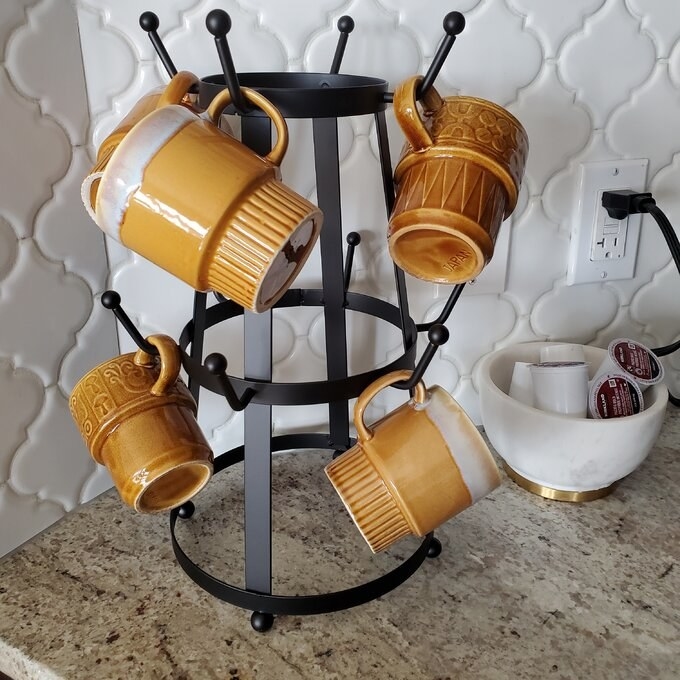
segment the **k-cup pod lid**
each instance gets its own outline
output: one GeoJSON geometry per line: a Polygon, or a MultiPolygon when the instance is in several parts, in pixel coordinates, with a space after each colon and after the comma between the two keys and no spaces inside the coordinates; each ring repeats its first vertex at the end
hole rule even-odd
{"type": "Polygon", "coordinates": [[[609,357],[623,373],[642,385],[646,386],[656,384],[662,381],[664,376],[664,370],[662,364],[650,349],[638,342],[624,338],[619,338],[611,341],[608,346],[609,357]]]}
{"type": "Polygon", "coordinates": [[[550,370],[559,369],[571,369],[575,367],[581,368],[582,367],[586,367],[590,364],[580,361],[549,361],[545,362],[538,362],[529,365],[533,368],[550,370]]]}
{"type": "Polygon", "coordinates": [[[608,373],[594,380],[590,387],[589,394],[589,412],[592,417],[598,419],[607,419],[634,415],[641,412],[644,408],[644,403],[641,389],[637,383],[625,374],[608,373]]]}

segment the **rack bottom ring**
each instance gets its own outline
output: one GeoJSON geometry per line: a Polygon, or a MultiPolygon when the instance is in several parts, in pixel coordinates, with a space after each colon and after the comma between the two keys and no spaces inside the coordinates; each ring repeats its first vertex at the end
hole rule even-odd
{"type": "MultiPolygon", "coordinates": [[[[224,601],[244,609],[271,614],[298,615],[313,615],[343,610],[369,602],[395,589],[413,575],[427,558],[429,549],[434,537],[433,531],[426,535],[417,550],[396,568],[371,581],[343,590],[324,594],[310,595],[273,595],[246,590],[220,580],[203,570],[187,556],[179,544],[175,535],[175,527],[179,513],[179,507],[170,513],[170,529],[172,546],[178,564],[197,585],[212,595],[224,601]]],[[[272,442],[273,451],[308,449],[333,449],[329,444],[329,435],[314,433],[274,436],[272,442]]],[[[244,446],[239,446],[225,453],[215,461],[215,474],[232,465],[244,461],[244,446]]]]}

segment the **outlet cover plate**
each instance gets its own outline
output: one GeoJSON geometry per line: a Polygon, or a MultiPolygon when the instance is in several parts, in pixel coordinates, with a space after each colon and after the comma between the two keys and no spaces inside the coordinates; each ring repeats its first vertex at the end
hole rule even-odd
{"type": "Polygon", "coordinates": [[[633,215],[622,221],[611,220],[601,205],[602,192],[607,190],[626,189],[644,192],[648,162],[648,159],[616,160],[581,164],[575,199],[566,285],[635,278],[634,277],[640,231],[641,215],[633,215]]]}

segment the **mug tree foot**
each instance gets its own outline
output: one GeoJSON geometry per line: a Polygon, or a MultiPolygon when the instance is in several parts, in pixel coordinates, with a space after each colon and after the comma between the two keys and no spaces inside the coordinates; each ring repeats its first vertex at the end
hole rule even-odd
{"type": "Polygon", "coordinates": [[[435,558],[439,556],[442,550],[442,544],[437,538],[433,537],[430,542],[428,547],[427,554],[427,558],[435,558]]]}
{"type": "Polygon", "coordinates": [[[178,516],[182,519],[188,519],[192,517],[195,511],[195,505],[192,501],[188,501],[179,507],[178,512],[178,516]]]}
{"type": "Polygon", "coordinates": [[[250,621],[253,629],[257,632],[264,633],[272,628],[274,620],[274,616],[270,613],[256,611],[252,613],[250,621]]]}

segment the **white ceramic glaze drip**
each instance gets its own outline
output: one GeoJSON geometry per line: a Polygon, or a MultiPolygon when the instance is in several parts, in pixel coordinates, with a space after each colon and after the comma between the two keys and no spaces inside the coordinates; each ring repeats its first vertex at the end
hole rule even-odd
{"type": "Polygon", "coordinates": [[[146,167],[166,142],[197,118],[190,110],[178,105],[169,105],[152,112],[131,129],[115,150],[103,172],[93,173],[86,178],[81,187],[81,197],[86,209],[94,221],[109,236],[120,243],[121,225],[131,197],[140,188],[146,167]],[[94,211],[90,204],[90,187],[97,178],[100,182],[94,211]]]}
{"type": "Polygon", "coordinates": [[[474,503],[481,499],[500,484],[500,476],[496,465],[479,432],[463,411],[452,411],[449,402],[450,397],[443,388],[427,390],[430,396],[425,410],[428,417],[440,431],[460,471],[474,503]]]}

